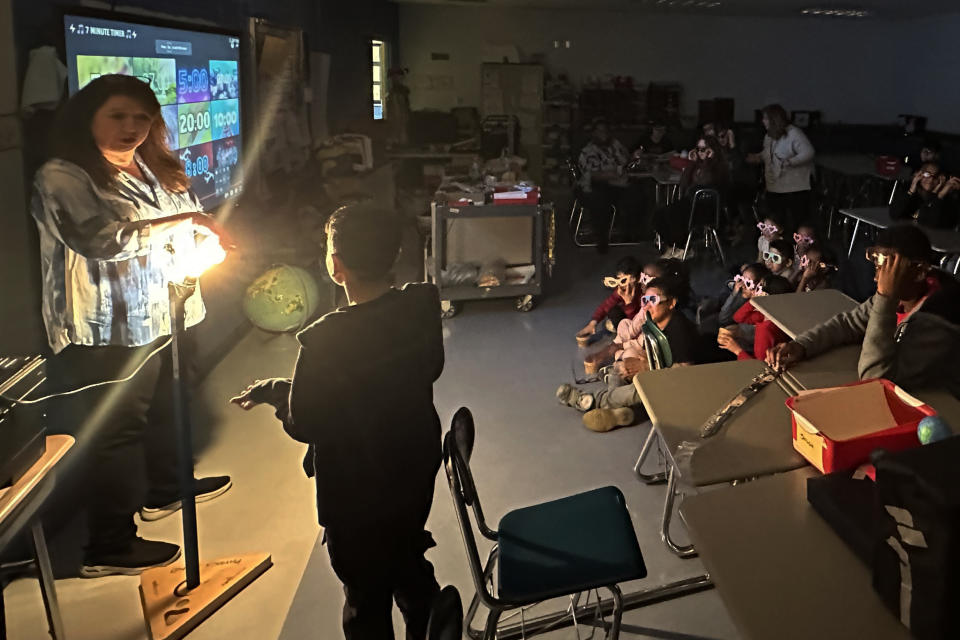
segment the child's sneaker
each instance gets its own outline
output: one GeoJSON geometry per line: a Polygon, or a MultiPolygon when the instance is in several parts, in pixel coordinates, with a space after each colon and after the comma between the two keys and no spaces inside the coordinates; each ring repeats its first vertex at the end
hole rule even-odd
{"type": "Polygon", "coordinates": [[[607,432],[617,427],[623,426],[627,426],[633,423],[635,418],[632,408],[617,408],[615,409],[597,409],[589,411],[583,415],[583,422],[586,427],[592,431],[597,432],[607,432]]]}
{"type": "Polygon", "coordinates": [[[556,390],[556,396],[561,404],[574,408],[582,412],[590,411],[593,408],[595,400],[592,394],[585,393],[570,384],[563,384],[556,390]]]}

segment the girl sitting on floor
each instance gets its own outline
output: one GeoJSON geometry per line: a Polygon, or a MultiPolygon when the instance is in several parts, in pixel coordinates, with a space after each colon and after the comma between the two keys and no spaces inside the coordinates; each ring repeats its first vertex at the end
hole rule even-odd
{"type": "MultiPolygon", "coordinates": [[[[638,300],[652,280],[665,278],[677,282],[678,306],[682,309],[688,305],[690,297],[690,278],[686,263],[679,259],[673,258],[661,258],[645,266],[639,277],[640,291],[635,298],[638,300]]],[[[611,363],[617,353],[624,349],[621,345],[624,339],[628,340],[636,338],[636,334],[629,338],[632,331],[633,323],[638,317],[638,313],[628,318],[625,318],[615,325],[605,327],[612,333],[617,334],[613,342],[605,348],[590,354],[585,363],[590,370],[595,370],[611,363]],[[622,339],[620,335],[628,337],[622,339]]],[[[639,328],[643,323],[641,318],[635,326],[639,328]]]]}
{"type": "Polygon", "coordinates": [[[804,292],[822,289],[831,288],[833,276],[838,270],[836,257],[828,247],[815,244],[809,247],[800,261],[801,272],[799,283],[796,289],[797,292],[804,292]]]}
{"type": "MultiPolygon", "coordinates": [[[[642,404],[633,383],[627,383],[635,375],[649,368],[644,351],[641,346],[636,357],[623,358],[620,369],[624,374],[607,376],[607,389],[594,395],[583,391],[572,385],[564,384],[557,389],[556,396],[561,404],[575,408],[584,413],[584,425],[593,431],[604,432],[619,426],[634,424],[638,413],[642,411],[642,404]]],[[[664,334],[670,347],[674,366],[684,366],[698,362],[696,329],[690,320],[680,311],[678,302],[684,293],[682,282],[665,276],[652,281],[642,299],[642,309],[664,334]]],[[[629,322],[642,325],[643,312],[629,322]]]]}
{"type": "MultiPolygon", "coordinates": [[[[748,301],[735,313],[735,319],[742,324],[752,324],[755,328],[753,346],[749,349],[745,348],[737,338],[734,331],[728,328],[721,328],[718,333],[717,342],[719,346],[737,356],[738,360],[765,358],[767,350],[778,344],[789,341],[789,337],[774,323],[755,308],[752,303],[748,301]]],[[[783,277],[771,274],[764,278],[763,282],[754,292],[754,297],[794,292],[790,281],[783,277]]]]}
{"type": "MultiPolygon", "coordinates": [[[[656,280],[671,282],[673,293],[677,301],[677,307],[680,312],[690,296],[690,285],[685,263],[679,259],[669,258],[659,260],[652,264],[652,271],[656,273],[656,280]]],[[[618,347],[615,352],[615,360],[621,362],[626,358],[640,357],[644,350],[642,334],[642,327],[645,320],[642,313],[629,320],[622,321],[617,327],[617,335],[614,339],[614,344],[618,347]]],[[[618,369],[623,376],[622,365],[618,369]]]]}
{"type": "Polygon", "coordinates": [[[635,258],[628,256],[618,261],[616,265],[616,276],[605,278],[604,284],[614,290],[595,310],[589,323],[576,334],[577,342],[585,344],[594,334],[599,324],[606,319],[609,331],[614,332],[617,325],[622,319],[634,317],[639,310],[639,297],[642,293],[642,280],[640,264],[635,258]]]}
{"type": "Polygon", "coordinates": [[[800,224],[793,235],[794,247],[794,264],[799,265],[801,258],[806,252],[811,245],[818,243],[818,238],[815,227],[811,222],[807,221],[800,224]]]}
{"type": "Polygon", "coordinates": [[[772,241],[782,239],[785,232],[784,225],[780,219],[776,214],[769,213],[762,222],[758,223],[757,226],[760,231],[760,235],[757,242],[758,250],[757,262],[762,262],[764,253],[768,251],[772,241]]]}

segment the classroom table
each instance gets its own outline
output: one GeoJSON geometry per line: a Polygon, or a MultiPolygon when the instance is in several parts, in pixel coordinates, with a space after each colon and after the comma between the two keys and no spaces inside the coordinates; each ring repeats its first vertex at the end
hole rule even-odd
{"type": "Polygon", "coordinates": [[[653,424],[662,439],[666,455],[676,464],[676,455],[684,443],[695,443],[700,445],[693,453],[686,482],[695,486],[705,486],[794,469],[805,463],[793,449],[790,428],[780,430],[767,428],[770,424],[790,424],[790,415],[784,403],[788,394],[776,384],[770,384],[735,413],[718,434],[702,440],[699,433],[703,423],[755,377],[766,369],[765,364],[758,360],[726,362],[645,372],[635,375],[635,385],[653,424]],[[692,390],[696,390],[696,401],[691,401],[692,390]]]}
{"type": "Polygon", "coordinates": [[[891,175],[878,172],[876,166],[876,155],[862,154],[821,154],[816,157],[815,162],[821,172],[821,179],[828,192],[832,193],[839,207],[839,195],[844,190],[836,187],[843,183],[847,194],[845,198],[848,206],[881,204],[889,200],[896,180],[901,177],[905,178],[909,177],[909,168],[904,168],[897,174],[891,175]],[[824,176],[825,173],[833,174],[839,178],[839,183],[824,176]]]}
{"type": "Polygon", "coordinates": [[[53,435],[46,438],[46,451],[36,463],[12,486],[0,491],[0,550],[7,546],[20,532],[29,527],[32,535],[42,597],[45,607],[50,635],[56,640],[64,640],[63,626],[56,594],[54,578],[41,523],[38,518],[38,513],[43,503],[52,491],[53,471],[57,464],[74,444],[74,438],[68,435],[53,435]]]}
{"type": "Polygon", "coordinates": [[[667,487],[660,527],[661,538],[671,551],[681,557],[692,557],[696,553],[692,545],[681,545],[673,539],[670,528],[675,500],[682,495],[680,482],[696,488],[796,469],[807,463],[793,448],[789,413],[784,403],[790,392],[778,383],[769,384],[734,414],[718,433],[708,439],[700,439],[700,429],[705,421],[766,368],[762,361],[746,360],[642,372],[634,377],[634,384],[652,422],[652,426],[635,468],[642,481],[650,483],[667,479],[667,487]],[[642,471],[643,461],[651,451],[655,442],[664,455],[665,472],[646,476],[642,471]]]}
{"type": "MultiPolygon", "coordinates": [[[[883,605],[871,586],[870,568],[860,561],[806,500],[806,479],[819,474],[815,468],[805,468],[765,478],[741,486],[691,496],[684,501],[680,510],[692,539],[740,632],[749,640],[775,638],[783,640],[869,638],[876,640],[910,639],[910,634],[883,605]]],[[[960,435],[960,400],[944,390],[922,390],[912,394],[936,409],[956,433],[960,435]]]]}
{"type": "Polygon", "coordinates": [[[755,308],[771,320],[792,339],[798,335],[830,319],[840,313],[852,310],[858,303],[837,289],[824,289],[807,292],[755,297],[750,300],[755,308]]]}
{"type": "Polygon", "coordinates": [[[893,221],[890,216],[888,207],[864,207],[862,208],[850,208],[840,209],[840,214],[855,220],[855,225],[852,233],[847,258],[851,257],[861,222],[865,223],[875,228],[884,229],[892,225],[893,221]]]}
{"type": "MultiPolygon", "coordinates": [[[[891,226],[896,222],[890,216],[888,207],[840,208],[840,214],[855,220],[855,224],[848,250],[848,259],[851,256],[861,222],[865,223],[876,228],[885,229],[891,226]]],[[[952,229],[936,229],[920,226],[930,239],[932,249],[947,256],[960,255],[960,232],[952,229]]],[[[960,263],[959,259],[953,271],[956,276],[960,263]]]]}
{"type": "Polygon", "coordinates": [[[865,177],[890,182],[896,180],[903,172],[894,175],[879,173],[876,168],[876,156],[868,154],[821,154],[816,157],[815,163],[822,168],[842,174],[848,177],[865,177]]]}
{"type": "MultiPolygon", "coordinates": [[[[661,523],[661,537],[668,548],[681,558],[696,555],[693,545],[680,545],[673,539],[670,529],[674,504],[683,493],[679,484],[697,488],[779,473],[805,466],[806,462],[793,448],[790,414],[784,403],[787,397],[803,390],[834,387],[858,381],[859,343],[839,347],[799,363],[784,374],[782,379],[768,385],[735,412],[717,434],[707,438],[700,438],[703,423],[767,367],[761,360],[746,360],[642,372],[634,377],[634,384],[651,420],[652,426],[634,469],[645,483],[667,480],[667,489],[661,523]],[[655,443],[664,455],[665,472],[651,475],[642,473],[643,460],[652,450],[655,443]]],[[[960,401],[944,390],[922,390],[912,394],[933,407],[950,424],[960,426],[960,401]]]]}
{"type": "Polygon", "coordinates": [[[855,637],[876,640],[910,640],[910,632],[886,609],[872,587],[870,569],[855,556],[806,501],[806,479],[820,473],[809,467],[736,486],[686,498],[680,510],[693,540],[736,626],[746,640],[847,640],[855,637]]]}
{"type": "Polygon", "coordinates": [[[679,194],[679,188],[682,172],[669,168],[658,168],[648,171],[630,171],[624,175],[630,180],[653,179],[656,185],[655,200],[656,206],[666,206],[675,202],[679,194]]]}
{"type": "Polygon", "coordinates": [[[839,346],[815,357],[804,360],[791,367],[784,375],[793,386],[800,389],[828,388],[854,382],[859,379],[858,366],[861,346],[859,343],[839,346]]]}

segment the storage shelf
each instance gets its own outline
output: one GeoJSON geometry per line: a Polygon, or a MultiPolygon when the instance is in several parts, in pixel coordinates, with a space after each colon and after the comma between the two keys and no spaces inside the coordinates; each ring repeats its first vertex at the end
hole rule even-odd
{"type": "Polygon", "coordinates": [[[494,287],[482,287],[466,285],[454,286],[439,286],[440,297],[445,300],[459,301],[516,297],[527,295],[538,295],[542,292],[540,285],[532,282],[526,284],[516,285],[502,285],[494,287]]]}
{"type": "Polygon", "coordinates": [[[436,212],[438,217],[447,219],[468,218],[503,217],[538,217],[540,213],[539,205],[502,205],[489,204],[485,205],[465,205],[461,206],[451,205],[437,205],[436,212]]]}

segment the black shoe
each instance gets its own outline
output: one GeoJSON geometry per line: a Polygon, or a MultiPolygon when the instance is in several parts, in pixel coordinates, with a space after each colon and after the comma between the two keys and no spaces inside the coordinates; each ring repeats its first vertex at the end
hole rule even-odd
{"type": "Polygon", "coordinates": [[[125,548],[119,551],[90,553],[85,557],[80,573],[81,577],[92,578],[114,575],[138,575],[147,569],[169,565],[181,557],[181,551],[178,545],[164,542],[147,540],[137,537],[125,548]]]}
{"type": "MultiPolygon", "coordinates": [[[[228,476],[214,476],[195,479],[195,502],[200,503],[209,501],[227,492],[232,487],[232,479],[228,476]]],[[[139,511],[142,521],[156,521],[173,514],[182,508],[181,496],[177,495],[163,500],[149,501],[139,511]]]]}

